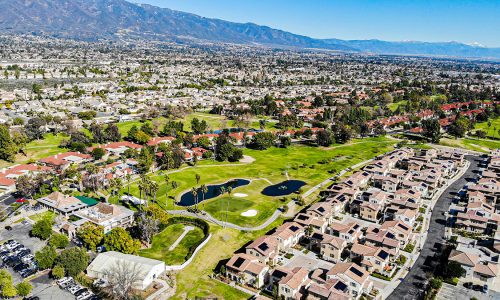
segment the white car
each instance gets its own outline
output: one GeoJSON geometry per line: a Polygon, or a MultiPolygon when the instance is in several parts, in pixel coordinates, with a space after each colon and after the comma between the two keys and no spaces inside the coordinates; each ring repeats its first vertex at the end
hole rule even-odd
{"type": "Polygon", "coordinates": [[[61,285],[65,283],[70,281],[73,278],[69,277],[64,277],[56,281],[58,285],[61,285]]]}
{"type": "Polygon", "coordinates": [[[76,296],[76,300],[84,300],[89,298],[94,295],[93,294],[93,293],[89,291],[83,293],[77,297],[76,296]]]}
{"type": "Polygon", "coordinates": [[[29,254],[25,256],[22,258],[23,263],[24,262],[28,262],[34,259],[34,255],[33,254],[29,254]]]}
{"type": "Polygon", "coordinates": [[[70,287],[68,291],[72,294],[74,295],[76,293],[80,290],[84,288],[83,287],[79,285],[75,285],[71,287],[71,289],[70,287]]]}

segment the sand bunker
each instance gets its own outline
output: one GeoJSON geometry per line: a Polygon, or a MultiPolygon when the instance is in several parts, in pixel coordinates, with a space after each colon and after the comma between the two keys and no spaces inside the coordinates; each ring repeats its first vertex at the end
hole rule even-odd
{"type": "Polygon", "coordinates": [[[246,197],[249,195],[242,193],[235,193],[234,196],[238,198],[241,198],[246,197]]]}
{"type": "Polygon", "coordinates": [[[241,216],[248,217],[253,217],[257,215],[257,210],[252,210],[254,209],[250,210],[249,210],[242,213],[241,216]]]}

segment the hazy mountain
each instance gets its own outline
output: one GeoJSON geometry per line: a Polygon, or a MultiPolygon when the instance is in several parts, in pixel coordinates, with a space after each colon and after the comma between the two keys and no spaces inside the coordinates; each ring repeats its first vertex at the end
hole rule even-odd
{"type": "Polygon", "coordinates": [[[455,42],[441,42],[437,43],[412,41],[402,42],[392,42],[377,40],[351,40],[329,39],[324,42],[339,45],[343,45],[352,48],[360,50],[358,51],[382,54],[424,55],[445,56],[467,57],[500,58],[500,48],[488,48],[478,45],[471,45],[455,42]]]}
{"type": "Polygon", "coordinates": [[[237,23],[201,17],[193,14],[147,5],[135,4],[122,0],[0,0],[0,33],[16,33],[44,34],[59,37],[90,40],[116,38],[126,36],[130,37],[177,41],[206,41],[282,47],[313,48],[344,51],[403,54],[443,55],[469,57],[489,57],[500,58],[500,49],[483,48],[456,43],[425,43],[387,42],[375,40],[361,41],[347,41],[335,39],[320,40],[250,23],[237,23]]]}

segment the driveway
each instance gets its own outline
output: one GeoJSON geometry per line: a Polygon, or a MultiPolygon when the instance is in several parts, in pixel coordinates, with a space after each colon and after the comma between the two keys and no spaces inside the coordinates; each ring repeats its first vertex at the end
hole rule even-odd
{"type": "Polygon", "coordinates": [[[307,269],[310,271],[320,268],[327,269],[327,270],[331,269],[334,265],[333,263],[320,259],[314,252],[310,251],[307,253],[294,249],[292,250],[293,256],[290,260],[283,257],[283,265],[287,268],[292,269],[298,267],[302,267],[307,269]]]}
{"type": "Polygon", "coordinates": [[[471,156],[465,157],[470,163],[469,167],[462,177],[451,184],[439,198],[435,204],[429,226],[429,230],[426,241],[423,247],[420,255],[412,268],[403,281],[391,294],[388,299],[392,300],[415,299],[420,299],[423,292],[426,279],[426,272],[432,272],[436,266],[436,262],[434,256],[446,241],[444,237],[446,222],[445,212],[447,212],[452,201],[455,196],[467,182],[477,179],[477,175],[473,172],[478,169],[482,158],[471,156]]]}

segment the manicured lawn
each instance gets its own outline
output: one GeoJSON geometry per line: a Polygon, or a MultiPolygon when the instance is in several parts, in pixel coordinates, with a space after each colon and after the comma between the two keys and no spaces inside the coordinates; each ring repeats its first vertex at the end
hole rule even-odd
{"type": "MultiPolygon", "coordinates": [[[[391,150],[394,142],[386,138],[370,138],[372,139],[354,140],[351,144],[337,145],[327,148],[296,145],[286,149],[274,147],[263,151],[244,149],[244,154],[254,158],[255,162],[248,164],[219,164],[215,162],[209,162],[169,174],[170,182],[177,181],[178,187],[174,191],[169,184],[168,191],[169,196],[179,198],[183,192],[188,191],[195,186],[223,183],[231,179],[266,179],[275,184],[287,180],[286,174],[292,179],[304,180],[308,184],[302,188],[305,191],[333,175],[328,172],[333,170],[337,172],[350,166],[391,150]],[[201,175],[200,184],[196,185],[195,174],[201,175]]],[[[254,224],[273,213],[276,208],[283,206],[278,197],[265,197],[260,193],[265,186],[271,185],[262,180],[253,182],[248,186],[238,188],[232,193],[245,193],[250,196],[244,199],[255,203],[250,208],[258,211],[259,215],[254,218],[244,218],[239,215],[249,208],[237,207],[229,214],[228,221],[233,222],[245,222],[241,225],[254,224]]],[[[164,181],[164,175],[155,174],[150,177],[159,183],[160,187],[157,196],[157,200],[163,208],[173,209],[173,199],[166,200],[167,186],[164,181]]],[[[224,205],[212,202],[225,202],[224,199],[212,199],[206,201],[205,206],[211,213],[221,216],[220,208],[224,205]]],[[[133,195],[139,196],[139,191],[137,183],[133,183],[130,190],[133,195]]],[[[127,192],[127,186],[124,186],[122,192],[127,192]]]]}
{"type": "Polygon", "coordinates": [[[250,241],[258,237],[263,235],[268,231],[282,224],[284,220],[278,219],[264,230],[253,232],[242,232],[237,230],[226,228],[211,224],[211,229],[212,237],[205,247],[203,247],[193,260],[191,264],[177,274],[177,288],[175,296],[171,299],[219,298],[218,299],[234,300],[249,299],[249,295],[220,282],[209,277],[213,272],[218,263],[222,260],[230,258],[234,252],[250,241]]]}
{"type": "Polygon", "coordinates": [[[48,220],[52,222],[55,219],[56,215],[54,212],[50,211],[46,211],[46,212],[41,213],[30,216],[28,217],[32,220],[36,222],[42,220],[48,220]]]}
{"type": "Polygon", "coordinates": [[[168,265],[179,265],[185,262],[189,249],[203,238],[203,232],[200,228],[196,227],[186,235],[174,250],[170,251],[169,248],[181,235],[184,231],[184,224],[175,224],[168,227],[163,231],[155,236],[154,236],[151,247],[140,251],[138,255],[163,261],[168,265]]]}
{"type": "Polygon", "coordinates": [[[396,111],[398,107],[402,105],[406,105],[407,101],[403,100],[404,101],[401,101],[393,103],[388,104],[387,107],[392,111],[396,111]]]}
{"type": "Polygon", "coordinates": [[[500,138],[499,129],[500,131],[500,118],[490,119],[491,126],[488,126],[488,122],[476,123],[474,127],[475,130],[481,130],[485,131],[488,137],[499,138],[500,138]]]}

